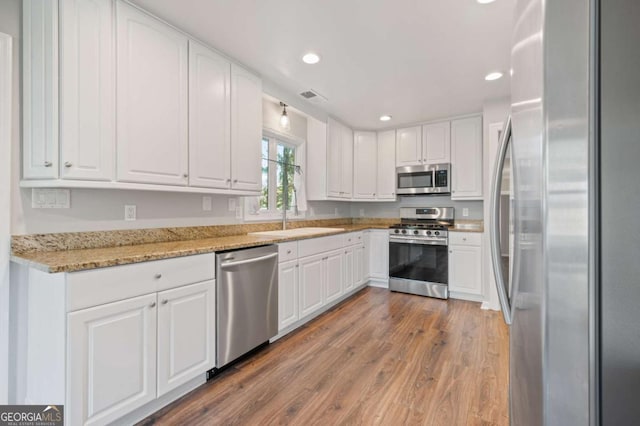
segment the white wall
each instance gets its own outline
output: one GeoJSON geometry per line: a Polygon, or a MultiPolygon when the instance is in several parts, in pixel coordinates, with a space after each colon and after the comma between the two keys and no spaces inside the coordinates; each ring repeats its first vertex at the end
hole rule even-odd
{"type": "Polygon", "coordinates": [[[458,219],[483,219],[483,201],[452,201],[449,195],[431,195],[429,196],[400,197],[398,201],[389,203],[356,202],[351,204],[351,213],[353,217],[370,217],[399,218],[399,209],[402,207],[455,207],[455,217],[458,219]],[[469,217],[463,217],[462,213],[463,208],[469,208],[469,217]]]}
{"type": "Polygon", "coordinates": [[[13,148],[20,139],[19,120],[19,62],[20,4],[19,0],[3,0],[0,4],[0,77],[0,404],[8,404],[8,387],[9,343],[10,319],[9,315],[10,281],[9,255],[10,251],[11,188],[12,160],[11,152],[13,148]]]}

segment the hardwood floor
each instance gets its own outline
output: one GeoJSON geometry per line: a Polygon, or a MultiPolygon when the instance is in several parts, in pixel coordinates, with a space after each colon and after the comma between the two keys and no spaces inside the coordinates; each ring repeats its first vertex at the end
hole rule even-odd
{"type": "Polygon", "coordinates": [[[366,288],[355,296],[301,328],[269,346],[249,359],[223,372],[215,379],[143,421],[142,425],[257,425],[280,424],[305,425],[317,424],[330,425],[372,424],[389,425],[417,424],[432,425],[508,425],[508,330],[498,312],[482,311],[477,303],[454,300],[446,301],[391,292],[377,288],[366,288]]]}

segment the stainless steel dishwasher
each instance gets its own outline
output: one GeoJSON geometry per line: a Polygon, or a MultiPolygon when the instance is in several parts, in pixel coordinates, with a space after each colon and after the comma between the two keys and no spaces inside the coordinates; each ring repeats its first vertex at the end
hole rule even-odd
{"type": "Polygon", "coordinates": [[[220,368],[269,340],[277,334],[278,328],[278,250],[276,244],[254,248],[227,252],[216,255],[217,298],[216,321],[217,326],[216,367],[220,368]]]}

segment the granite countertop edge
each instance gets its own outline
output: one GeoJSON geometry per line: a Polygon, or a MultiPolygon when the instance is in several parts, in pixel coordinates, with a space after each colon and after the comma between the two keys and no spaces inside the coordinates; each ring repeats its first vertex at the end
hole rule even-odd
{"type": "MultiPolygon", "coordinates": [[[[142,244],[114,247],[69,250],[42,252],[37,251],[11,254],[11,261],[47,273],[58,273],[83,271],[107,267],[202,254],[274,244],[328,236],[372,229],[388,229],[389,225],[363,224],[350,224],[333,226],[343,230],[332,232],[325,232],[307,236],[277,237],[251,235],[247,234],[212,238],[142,244]]],[[[455,232],[472,232],[479,233],[483,232],[483,227],[475,229],[449,229],[455,232]]]]}

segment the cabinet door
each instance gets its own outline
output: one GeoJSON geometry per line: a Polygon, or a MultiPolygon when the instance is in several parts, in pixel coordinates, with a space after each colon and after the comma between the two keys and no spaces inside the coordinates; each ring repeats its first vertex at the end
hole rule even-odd
{"type": "Polygon", "coordinates": [[[157,319],[156,294],[147,295],[73,312],[68,315],[68,367],[67,372],[68,378],[67,399],[69,403],[68,424],[107,424],[156,398],[156,323],[157,319]]]}
{"type": "Polygon", "coordinates": [[[201,375],[214,366],[215,360],[215,281],[211,280],[158,293],[158,331],[157,335],[158,365],[158,397],[172,390],[194,378],[201,375]]]}
{"type": "Polygon", "coordinates": [[[67,179],[98,180],[112,181],[114,177],[115,147],[115,63],[113,2],[106,0],[60,0],[60,107],[61,177],[67,179]]]}
{"type": "Polygon", "coordinates": [[[483,161],[482,148],[482,117],[473,117],[468,119],[455,120],[451,122],[451,165],[452,169],[451,188],[452,190],[451,199],[482,199],[482,165],[483,161]]]}
{"type": "Polygon", "coordinates": [[[398,129],[396,133],[396,166],[409,166],[422,164],[422,151],[421,128],[420,126],[417,126],[408,128],[398,129]]]}
{"type": "Polygon", "coordinates": [[[227,60],[199,43],[189,40],[189,186],[230,189],[231,179],[231,152],[230,85],[231,65],[227,60]]]}
{"type": "Polygon", "coordinates": [[[377,159],[377,185],[376,198],[380,200],[385,199],[395,200],[396,182],[396,133],[394,129],[390,131],[378,132],[377,137],[377,144],[378,148],[377,159]]]}
{"type": "Polygon", "coordinates": [[[260,78],[233,63],[231,69],[231,79],[232,85],[231,94],[232,116],[231,121],[232,125],[231,136],[231,161],[232,189],[260,192],[262,186],[261,179],[262,175],[261,160],[262,118],[262,84],[260,78]]]}
{"type": "Polygon", "coordinates": [[[354,149],[353,192],[353,198],[358,199],[375,199],[376,195],[377,175],[377,154],[378,150],[375,132],[354,132],[354,138],[353,145],[354,149]]]}
{"type": "Polygon", "coordinates": [[[294,323],[299,319],[298,310],[298,262],[294,260],[289,262],[279,263],[279,270],[278,305],[279,325],[278,330],[281,331],[290,325],[294,323]]]}
{"type": "Polygon", "coordinates": [[[324,266],[325,266],[324,280],[325,296],[325,303],[327,303],[337,299],[344,293],[344,250],[336,250],[325,256],[324,266]]]}
{"type": "Polygon", "coordinates": [[[342,125],[342,130],[341,147],[342,155],[341,159],[342,163],[341,182],[341,186],[342,198],[352,198],[353,194],[353,146],[354,138],[352,130],[342,125]]]}
{"type": "Polygon", "coordinates": [[[350,247],[344,250],[344,291],[345,293],[349,292],[355,288],[356,282],[356,267],[355,252],[353,247],[350,247]]]}
{"type": "Polygon", "coordinates": [[[454,245],[449,247],[449,287],[450,291],[476,295],[482,295],[481,262],[481,247],[477,246],[460,246],[454,245]]]}
{"type": "Polygon", "coordinates": [[[341,181],[342,177],[342,136],[343,132],[341,124],[329,118],[327,126],[328,126],[327,139],[327,192],[329,197],[342,197],[342,185],[341,181]]]}
{"type": "Polygon", "coordinates": [[[354,249],[354,283],[355,287],[365,284],[367,280],[365,274],[364,266],[365,262],[365,250],[364,246],[359,246],[354,249]]]}
{"type": "Polygon", "coordinates": [[[318,255],[305,258],[299,260],[299,281],[300,299],[299,305],[300,319],[321,308],[324,304],[324,293],[323,289],[324,275],[324,255],[318,255]]]}
{"type": "Polygon", "coordinates": [[[450,121],[445,122],[436,123],[423,126],[422,132],[423,144],[423,157],[425,164],[450,163],[450,121]]]}
{"type": "Polygon", "coordinates": [[[23,82],[23,179],[42,179],[57,178],[59,161],[58,150],[59,123],[58,104],[58,1],[44,1],[26,0],[22,2],[23,7],[22,14],[23,48],[22,52],[23,82]]]}
{"type": "Polygon", "coordinates": [[[370,232],[369,245],[369,259],[370,273],[369,275],[371,278],[388,279],[389,258],[388,260],[389,252],[388,234],[386,230],[382,231],[373,230],[370,232]]]}
{"type": "Polygon", "coordinates": [[[186,185],[188,181],[188,74],[188,42],[184,35],[124,2],[117,2],[117,176],[119,181],[177,185],[186,185]]]}

